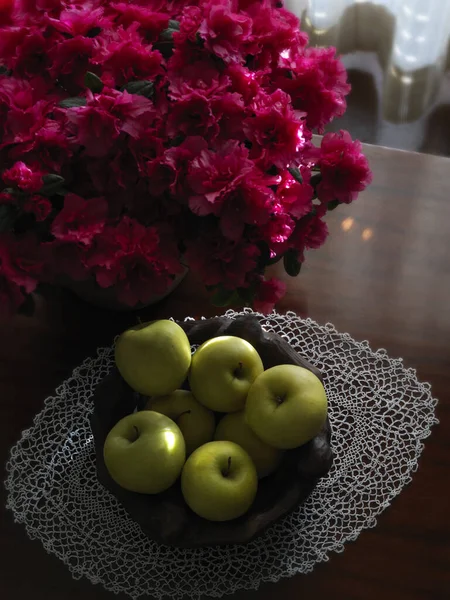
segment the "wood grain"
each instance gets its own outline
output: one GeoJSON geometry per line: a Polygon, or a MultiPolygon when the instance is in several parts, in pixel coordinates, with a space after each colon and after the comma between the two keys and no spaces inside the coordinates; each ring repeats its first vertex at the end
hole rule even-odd
{"type": "MultiPolygon", "coordinates": [[[[377,528],[363,532],[356,542],[347,545],[344,554],[334,554],[308,576],[298,576],[262,586],[258,592],[241,592],[232,597],[238,600],[309,597],[319,600],[331,597],[337,600],[439,600],[450,598],[450,520],[448,510],[450,485],[450,160],[375,147],[366,147],[374,174],[374,182],[352,207],[341,207],[329,216],[330,238],[324,248],[310,253],[300,276],[295,280],[279,273],[288,282],[288,293],[277,310],[291,310],[322,323],[330,322],[356,339],[368,339],[373,348],[385,347],[391,356],[403,356],[406,366],[416,368],[420,379],[429,381],[439,402],[437,413],[440,422],[428,440],[413,481],[379,518],[377,528]]],[[[95,352],[96,347],[111,343],[114,336],[136,319],[136,315],[114,313],[91,308],[68,293],[50,290],[39,302],[35,317],[18,317],[0,324],[0,450],[3,463],[22,429],[30,426],[43,401],[83,358],[95,352]]],[[[0,555],[1,559],[0,596],[8,600],[108,599],[114,596],[84,580],[74,581],[67,568],[54,557],[46,554],[40,543],[28,539],[22,527],[13,523],[10,512],[1,515],[0,555]]],[[[141,318],[212,316],[222,311],[209,305],[207,295],[193,277],[187,276],[176,293],[156,307],[141,311],[141,318]]],[[[6,500],[2,487],[2,512],[6,500]]]]}

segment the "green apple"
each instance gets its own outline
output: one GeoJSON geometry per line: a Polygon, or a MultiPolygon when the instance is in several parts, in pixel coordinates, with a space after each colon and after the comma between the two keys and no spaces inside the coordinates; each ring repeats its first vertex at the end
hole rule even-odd
{"type": "Polygon", "coordinates": [[[147,494],[156,494],[167,489],[176,481],[182,470],[185,460],[185,444],[182,433],[177,425],[165,415],[150,411],[140,411],[129,415],[120,420],[110,431],[105,441],[103,454],[106,467],[113,480],[122,487],[131,491],[147,494]]]}
{"type": "Polygon", "coordinates": [[[289,449],[301,446],[317,435],[326,419],[327,413],[327,397],[321,381],[310,371],[299,366],[291,365],[279,365],[267,370],[258,377],[250,388],[245,407],[245,414],[247,422],[256,435],[269,445],[282,449],[289,449]]]}
{"type": "Polygon", "coordinates": [[[166,396],[149,399],[145,407],[146,409],[161,413],[167,416],[177,423],[184,437],[186,448],[186,454],[189,455],[197,448],[213,439],[215,427],[215,418],[213,412],[206,408],[197,401],[191,392],[183,390],[177,390],[171,394],[166,396]]]}
{"type": "Polygon", "coordinates": [[[195,513],[204,518],[213,521],[227,521],[243,515],[251,506],[256,495],[258,483],[256,469],[248,453],[235,443],[226,441],[214,441],[206,444],[197,449],[187,460],[183,469],[181,479],[182,493],[187,504],[195,513]]]}
{"type": "Polygon", "coordinates": [[[274,471],[280,463],[283,453],[281,450],[270,446],[257,437],[246,421],[244,411],[226,414],[218,424],[214,437],[215,440],[225,440],[233,442],[242,447],[250,456],[257,470],[258,478],[262,478],[268,475],[274,471]]]}
{"type": "Polygon", "coordinates": [[[173,321],[167,320],[160,320],[134,326],[121,334],[116,344],[115,351],[115,359],[118,370],[127,383],[136,391],[146,396],[161,396],[171,393],[181,386],[187,375],[191,362],[191,352],[190,343],[183,329],[173,321]]]}
{"type": "Polygon", "coordinates": [[[263,364],[255,348],[242,338],[231,336],[220,336],[209,340],[200,346],[193,355],[189,377],[189,381],[192,392],[198,401],[211,410],[222,412],[233,412],[243,409],[248,392],[252,383],[264,370],[263,364]]]}

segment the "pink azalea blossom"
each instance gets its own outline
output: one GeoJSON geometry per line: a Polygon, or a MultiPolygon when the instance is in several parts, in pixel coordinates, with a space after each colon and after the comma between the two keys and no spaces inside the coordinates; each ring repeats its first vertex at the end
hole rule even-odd
{"type": "Polygon", "coordinates": [[[346,203],[352,202],[358,195],[371,181],[371,174],[367,160],[362,151],[361,143],[353,140],[348,132],[342,130],[337,133],[329,133],[324,136],[321,143],[319,163],[322,177],[321,181],[317,188],[319,199],[325,202],[336,200],[346,203]]]}
{"type": "Polygon", "coordinates": [[[243,50],[243,45],[250,37],[252,29],[252,20],[246,15],[233,12],[232,7],[232,2],[229,0],[219,0],[219,2],[212,2],[207,8],[207,13],[205,18],[199,28],[199,35],[205,42],[205,47],[226,62],[243,62],[244,55],[243,50]]]}
{"type": "Polygon", "coordinates": [[[9,169],[3,172],[2,177],[5,184],[9,186],[16,187],[27,192],[36,192],[43,186],[42,172],[38,170],[34,170],[21,161],[18,161],[9,169]]]}
{"type": "Polygon", "coordinates": [[[74,242],[86,245],[90,244],[95,236],[101,232],[105,225],[108,208],[108,206],[104,198],[93,198],[89,200],[85,200],[73,194],[68,194],[65,198],[64,207],[54,220],[51,229],[52,233],[56,239],[65,242],[74,242]]]}
{"type": "Polygon", "coordinates": [[[62,277],[77,281],[88,279],[113,290],[119,300],[134,307],[148,300],[155,292],[165,292],[182,269],[180,257],[206,285],[229,291],[232,297],[267,313],[283,295],[285,284],[276,280],[263,276],[270,259],[291,252],[303,262],[306,250],[317,248],[327,239],[326,212],[337,204],[352,202],[372,179],[361,145],[345,131],[325,135],[319,148],[313,144],[312,133],[343,113],[348,86],[345,69],[332,48],[307,48],[307,35],[300,30],[298,19],[277,0],[21,0],[0,0],[0,203],[8,233],[0,233],[0,311],[11,315],[40,282],[59,282],[62,277]]]}
{"type": "Polygon", "coordinates": [[[272,278],[268,280],[261,279],[258,284],[253,305],[255,310],[267,315],[273,310],[274,306],[284,295],[286,291],[286,284],[278,279],[272,278]]]}

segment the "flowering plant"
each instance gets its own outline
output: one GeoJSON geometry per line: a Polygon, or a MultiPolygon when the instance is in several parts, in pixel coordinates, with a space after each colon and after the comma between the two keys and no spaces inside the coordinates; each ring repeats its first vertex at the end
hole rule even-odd
{"type": "Polygon", "coordinates": [[[332,48],[310,48],[295,16],[272,0],[0,0],[0,313],[13,313],[40,282],[57,282],[62,274],[76,281],[90,278],[103,288],[113,288],[119,301],[133,306],[167,289],[186,263],[214,293],[213,301],[222,305],[237,301],[267,312],[284,293],[284,283],[264,277],[265,267],[282,258],[288,274],[298,274],[306,249],[319,247],[328,236],[324,215],[341,203],[351,203],[370,181],[370,171],[359,142],[344,131],[324,135],[319,149],[312,144],[312,134],[345,111],[346,73],[332,48]]]}

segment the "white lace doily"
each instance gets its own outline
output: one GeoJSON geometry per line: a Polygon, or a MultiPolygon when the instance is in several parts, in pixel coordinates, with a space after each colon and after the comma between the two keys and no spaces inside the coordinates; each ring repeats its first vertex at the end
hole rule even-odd
{"type": "MultiPolygon", "coordinates": [[[[245,588],[256,589],[261,583],[311,571],[316,563],[327,560],[331,551],[342,552],[345,542],[356,539],[362,529],[375,526],[376,518],[411,479],[431,427],[437,423],[430,385],[418,382],[414,369],[405,369],[400,359],[390,359],[383,350],[372,352],[367,342],[357,343],[347,334],[339,334],[332,325],[321,326],[309,319],[303,320],[292,312],[284,316],[274,313],[269,316],[258,315],[265,329],[280,334],[324,373],[333,434],[332,443],[335,459],[329,475],[322,480],[304,505],[268,530],[263,536],[246,545],[187,550],[165,547],[148,540],[114,497],[97,482],[94,449],[89,421],[93,390],[114,364],[112,348],[99,349],[96,357],[85,360],[45,403],[44,407],[13,448],[7,466],[8,508],[12,510],[16,521],[24,524],[29,537],[41,541],[45,549],[62,560],[76,579],[84,576],[114,592],[124,592],[134,599],[147,594],[156,598],[206,595],[217,597],[245,588]]],[[[241,313],[228,311],[227,316],[234,317],[241,313]]]]}

